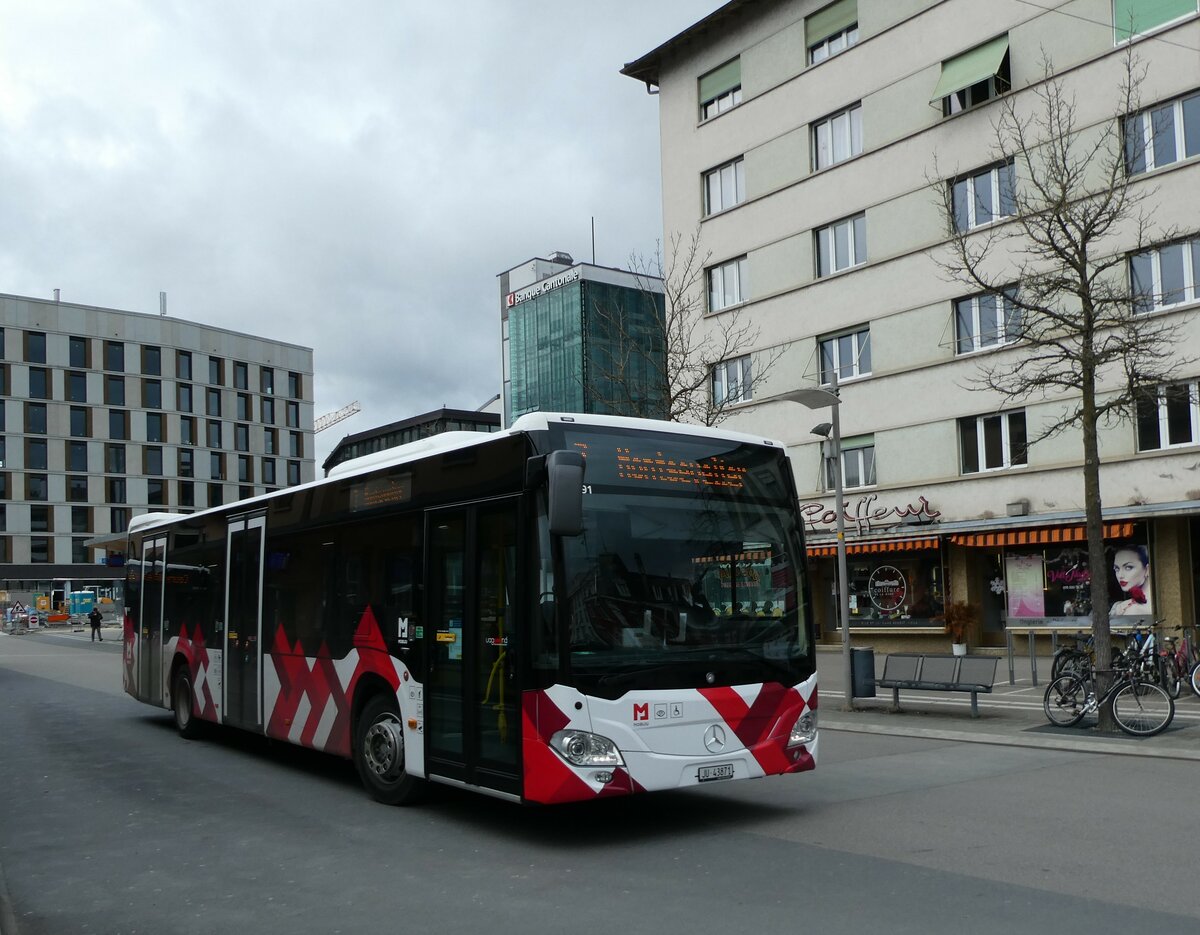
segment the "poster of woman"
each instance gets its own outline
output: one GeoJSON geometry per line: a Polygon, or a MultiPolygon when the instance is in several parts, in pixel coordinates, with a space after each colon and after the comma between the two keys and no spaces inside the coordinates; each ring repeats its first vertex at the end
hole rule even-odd
{"type": "Polygon", "coordinates": [[[1146,546],[1132,543],[1119,546],[1111,551],[1111,563],[1112,575],[1109,589],[1113,602],[1110,609],[1110,617],[1153,614],[1149,555],[1146,546]]]}

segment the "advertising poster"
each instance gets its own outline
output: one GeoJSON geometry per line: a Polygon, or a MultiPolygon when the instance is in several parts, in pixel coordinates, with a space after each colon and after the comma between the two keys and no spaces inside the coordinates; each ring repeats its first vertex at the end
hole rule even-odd
{"type": "Polygon", "coordinates": [[[1007,555],[1006,560],[1006,571],[1008,602],[1008,615],[1009,619],[1032,618],[1041,618],[1045,616],[1043,560],[1041,555],[1007,555]]]}
{"type": "Polygon", "coordinates": [[[1153,615],[1150,559],[1147,546],[1136,543],[1124,543],[1109,547],[1105,552],[1109,560],[1108,569],[1109,595],[1111,600],[1110,617],[1153,615]]]}

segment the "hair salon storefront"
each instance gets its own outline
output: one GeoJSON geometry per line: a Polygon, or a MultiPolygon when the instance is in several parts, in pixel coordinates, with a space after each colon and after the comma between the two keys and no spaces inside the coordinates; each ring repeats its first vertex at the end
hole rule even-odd
{"type": "MultiPolygon", "coordinates": [[[[845,519],[850,632],[855,645],[873,645],[877,652],[912,650],[950,652],[940,615],[948,601],[964,601],[979,610],[979,621],[967,639],[972,648],[1006,646],[1007,631],[1085,630],[1090,627],[1091,601],[1086,531],[1079,517],[1063,517],[1053,524],[1031,518],[949,522],[924,498],[897,508],[879,507],[874,496],[848,502],[845,519]]],[[[1200,575],[1194,556],[1200,555],[1200,519],[1173,514],[1105,521],[1104,530],[1110,614],[1116,627],[1164,618],[1170,627],[1196,624],[1196,583],[1200,575]]],[[[835,514],[819,504],[803,504],[815,610],[823,642],[839,643],[835,514]]]]}

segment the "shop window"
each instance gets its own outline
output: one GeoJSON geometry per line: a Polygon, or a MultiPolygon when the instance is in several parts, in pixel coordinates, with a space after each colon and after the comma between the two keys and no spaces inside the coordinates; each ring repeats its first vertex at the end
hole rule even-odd
{"type": "Polygon", "coordinates": [[[1023,409],[1003,413],[960,419],[959,426],[961,462],[961,473],[966,474],[1003,469],[1025,465],[1027,461],[1027,446],[1025,413],[1023,409]]]}
{"type": "Polygon", "coordinates": [[[847,564],[850,618],[851,626],[892,627],[930,626],[942,611],[944,602],[943,575],[940,550],[927,549],[908,552],[882,552],[875,554],[850,557],[847,564]]]}

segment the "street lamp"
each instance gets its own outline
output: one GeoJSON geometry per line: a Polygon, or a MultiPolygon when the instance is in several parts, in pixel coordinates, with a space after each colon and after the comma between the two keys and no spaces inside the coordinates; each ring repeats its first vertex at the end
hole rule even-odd
{"type": "Polygon", "coordinates": [[[844,516],[845,510],[841,456],[840,413],[840,398],[838,394],[837,376],[835,372],[830,374],[830,389],[804,388],[784,393],[779,398],[797,402],[811,409],[830,408],[832,421],[815,426],[811,432],[825,439],[822,445],[823,457],[832,461],[835,491],[837,570],[839,597],[839,625],[841,629],[846,708],[853,709],[854,691],[849,630],[849,601],[844,516]]]}

